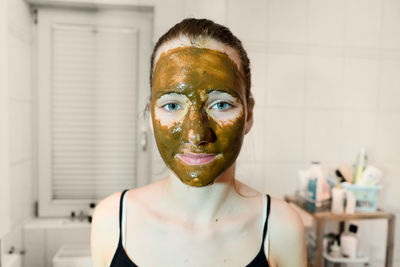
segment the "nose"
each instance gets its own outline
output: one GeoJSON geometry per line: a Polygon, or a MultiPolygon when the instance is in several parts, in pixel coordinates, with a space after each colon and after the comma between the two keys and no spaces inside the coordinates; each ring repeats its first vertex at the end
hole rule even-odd
{"type": "Polygon", "coordinates": [[[183,122],[182,127],[182,132],[183,138],[186,143],[198,146],[213,142],[215,139],[215,135],[212,129],[209,124],[209,120],[205,111],[201,108],[191,107],[183,122]]]}

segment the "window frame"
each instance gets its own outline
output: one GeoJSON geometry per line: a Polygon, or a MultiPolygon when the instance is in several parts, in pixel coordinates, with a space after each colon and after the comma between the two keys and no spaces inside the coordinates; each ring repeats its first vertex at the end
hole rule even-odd
{"type": "MultiPolygon", "coordinates": [[[[51,113],[52,109],[51,96],[51,66],[52,62],[51,53],[51,29],[54,22],[74,23],[78,20],[81,23],[86,21],[88,24],[93,21],[87,10],[75,10],[72,12],[68,9],[63,10],[49,7],[42,7],[38,12],[38,17],[39,23],[35,25],[36,37],[36,47],[37,85],[37,121],[38,125],[37,132],[38,148],[37,146],[38,163],[38,188],[39,216],[69,216],[73,210],[77,214],[81,211],[88,211],[90,203],[96,203],[100,201],[95,199],[90,200],[86,199],[78,200],[57,200],[52,198],[53,194],[52,189],[52,159],[51,134],[52,128],[51,113]]],[[[136,136],[137,151],[136,160],[136,186],[140,187],[150,182],[151,164],[151,144],[144,144],[142,140],[148,139],[149,126],[146,120],[138,118],[137,123],[138,130],[136,136]]],[[[138,16],[144,16],[137,26],[139,30],[138,52],[139,60],[139,64],[146,65],[151,53],[151,39],[152,23],[149,24],[147,20],[152,19],[153,14],[146,13],[138,16]],[[147,31],[150,25],[150,31],[144,34],[144,29],[147,31]]],[[[137,110],[139,115],[142,108],[144,109],[146,96],[147,83],[147,79],[146,72],[138,71],[137,95],[137,110]]],[[[101,23],[109,23],[115,26],[128,26],[119,20],[119,18],[113,19],[108,18],[109,21],[101,23]]],[[[134,11],[138,10],[128,8],[127,12],[134,11]]]]}

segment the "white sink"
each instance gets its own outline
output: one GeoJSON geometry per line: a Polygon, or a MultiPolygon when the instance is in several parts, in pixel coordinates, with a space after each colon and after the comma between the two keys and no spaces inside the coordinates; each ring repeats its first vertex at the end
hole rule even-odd
{"type": "Polygon", "coordinates": [[[53,267],[92,267],[89,245],[83,244],[79,244],[75,245],[65,245],[61,247],[53,258],[53,267]]]}
{"type": "Polygon", "coordinates": [[[91,224],[86,220],[81,221],[77,219],[72,220],[69,218],[35,218],[26,223],[25,228],[66,228],[64,227],[71,228],[69,227],[76,228],[90,228],[91,224]]]}

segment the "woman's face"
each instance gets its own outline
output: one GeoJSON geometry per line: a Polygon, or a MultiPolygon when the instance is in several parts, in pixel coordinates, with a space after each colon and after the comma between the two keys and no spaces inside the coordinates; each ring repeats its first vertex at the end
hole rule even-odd
{"type": "Polygon", "coordinates": [[[168,167],[187,185],[199,187],[212,184],[214,180],[233,164],[239,153],[245,132],[246,116],[246,97],[242,75],[237,66],[227,54],[217,50],[187,46],[167,50],[162,53],[156,63],[154,71],[151,104],[152,121],[156,142],[161,155],[168,167]]]}

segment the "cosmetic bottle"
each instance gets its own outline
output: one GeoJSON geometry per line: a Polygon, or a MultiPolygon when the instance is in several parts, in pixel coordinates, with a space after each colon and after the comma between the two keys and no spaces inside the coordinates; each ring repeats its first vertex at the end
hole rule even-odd
{"type": "Polygon", "coordinates": [[[363,172],[366,166],[367,157],[365,148],[362,148],[361,151],[358,156],[354,167],[354,171],[353,184],[358,184],[361,179],[362,175],[363,172]]]}
{"type": "Polygon", "coordinates": [[[310,169],[311,175],[314,178],[316,178],[315,200],[316,206],[316,207],[320,207],[322,203],[321,203],[323,192],[323,179],[324,179],[320,163],[318,162],[312,162],[310,169]]]}
{"type": "Polygon", "coordinates": [[[356,197],[354,193],[352,191],[346,190],[346,205],[345,212],[348,214],[353,214],[355,213],[356,203],[356,197]]]}
{"type": "Polygon", "coordinates": [[[344,209],[344,189],[340,187],[336,187],[332,189],[332,197],[331,212],[335,214],[339,214],[343,213],[344,209]]]}
{"type": "Polygon", "coordinates": [[[341,256],[341,248],[338,244],[337,240],[335,240],[333,244],[330,248],[330,256],[336,258],[342,257],[341,256]]]}
{"type": "Polygon", "coordinates": [[[341,254],[346,257],[351,258],[356,258],[357,256],[358,240],[356,236],[356,235],[358,228],[356,225],[351,224],[349,227],[349,231],[346,233],[342,234],[340,238],[341,248],[341,254]]]}

